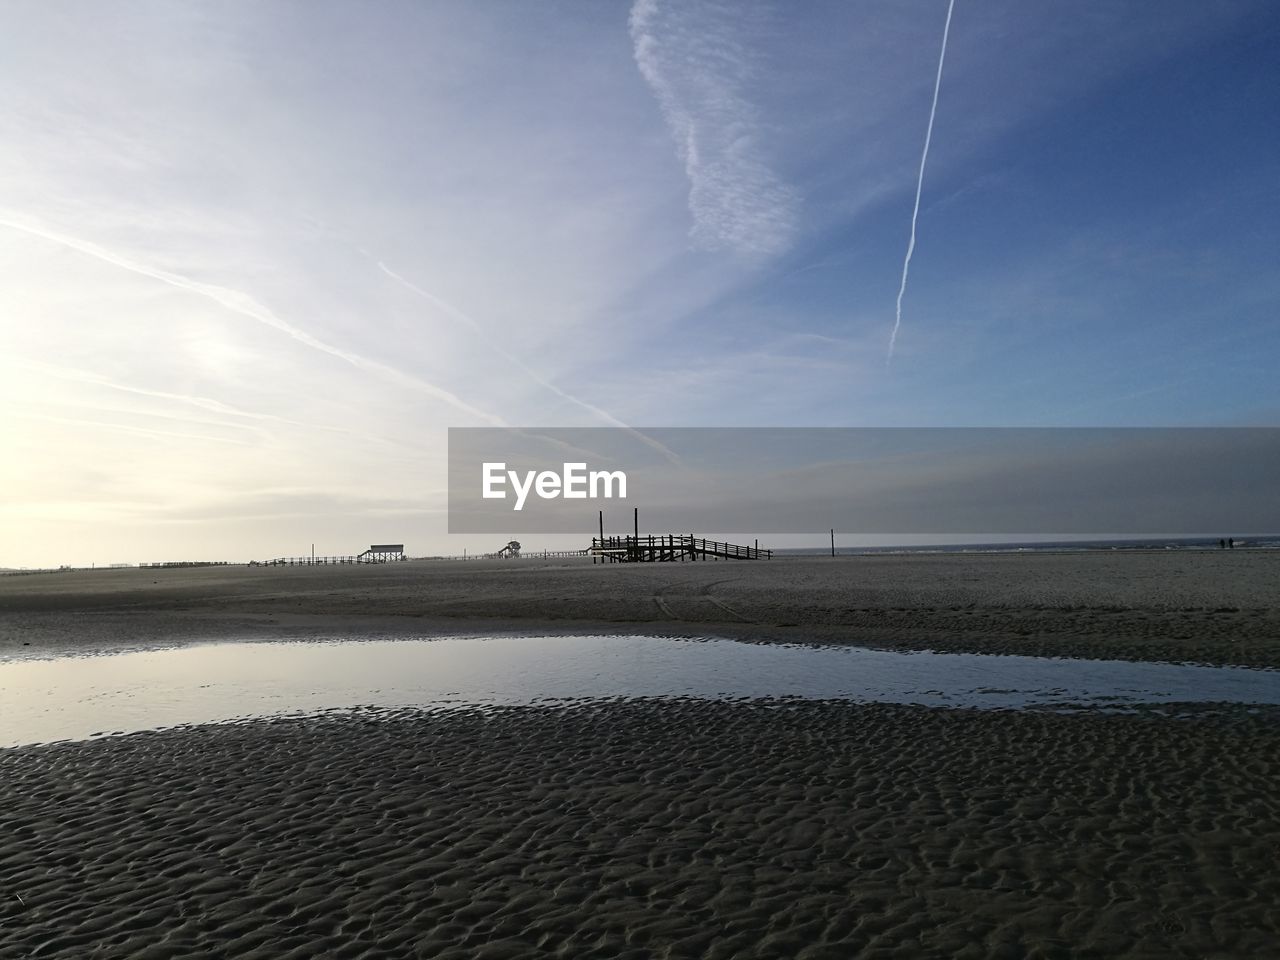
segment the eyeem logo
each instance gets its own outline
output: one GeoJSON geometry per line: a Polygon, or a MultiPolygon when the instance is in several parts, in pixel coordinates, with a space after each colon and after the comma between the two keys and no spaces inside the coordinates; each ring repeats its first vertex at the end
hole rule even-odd
{"type": "Polygon", "coordinates": [[[564,463],[561,474],[550,470],[525,472],[523,476],[516,471],[507,469],[505,462],[484,462],[482,466],[483,497],[487,499],[506,499],[508,482],[515,494],[514,511],[521,511],[531,490],[542,499],[573,499],[626,498],[626,474],[622,471],[588,471],[584,462],[564,463]]]}

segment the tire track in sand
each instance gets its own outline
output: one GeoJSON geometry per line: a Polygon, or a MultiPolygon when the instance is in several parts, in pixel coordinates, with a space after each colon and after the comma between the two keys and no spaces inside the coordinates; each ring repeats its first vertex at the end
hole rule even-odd
{"type": "MultiPolygon", "coordinates": [[[[744,623],[753,623],[758,622],[744,615],[710,593],[711,589],[721,584],[732,582],[743,578],[735,577],[710,582],[700,587],[697,593],[692,595],[682,595],[682,599],[707,601],[714,605],[737,620],[744,623]]],[[[683,584],[669,584],[660,588],[653,596],[656,605],[667,617],[674,621],[680,621],[685,618],[679,617],[672,609],[665,597],[668,591],[683,584]]]]}

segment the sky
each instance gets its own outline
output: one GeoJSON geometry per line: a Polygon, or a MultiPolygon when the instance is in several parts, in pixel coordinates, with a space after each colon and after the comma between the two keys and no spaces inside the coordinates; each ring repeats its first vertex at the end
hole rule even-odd
{"type": "Polygon", "coordinates": [[[1279,10],[1271,2],[1098,0],[1046,4],[955,2],[898,337],[887,356],[947,10],[946,0],[536,2],[129,2],[3,0],[0,80],[0,567],[222,559],[356,552],[373,542],[404,542],[415,555],[500,547],[445,533],[446,430],[452,426],[1262,426],[1280,423],[1280,180],[1279,10]]]}

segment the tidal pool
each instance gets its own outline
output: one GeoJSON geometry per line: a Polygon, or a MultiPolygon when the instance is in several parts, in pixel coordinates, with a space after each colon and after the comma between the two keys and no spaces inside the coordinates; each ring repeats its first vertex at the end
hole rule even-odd
{"type": "Polygon", "coordinates": [[[956,707],[1004,708],[1100,706],[1122,708],[1144,704],[1199,702],[1280,704],[1280,672],[1244,668],[966,654],[906,653],[843,647],[755,644],[726,640],[680,640],[641,636],[556,636],[295,642],[213,643],[174,649],[0,663],[0,747],[183,725],[364,707],[419,708],[521,704],[582,699],[664,697],[715,699],[793,697],[956,707]]]}

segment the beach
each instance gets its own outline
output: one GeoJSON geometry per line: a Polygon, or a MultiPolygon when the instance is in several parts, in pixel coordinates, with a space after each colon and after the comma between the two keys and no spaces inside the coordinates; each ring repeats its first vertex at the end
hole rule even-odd
{"type": "Polygon", "coordinates": [[[0,656],[46,651],[82,651],[219,639],[327,636],[440,635],[462,633],[647,633],[676,636],[713,635],[765,641],[840,643],[883,648],[1212,663],[1280,667],[1280,551],[1157,551],[789,557],[765,561],[592,565],[589,559],[421,561],[372,565],[121,569],[0,577],[0,656]]]}
{"type": "Polygon", "coordinates": [[[1271,955],[1280,931],[1280,810],[1276,788],[1280,729],[1274,717],[1238,715],[1182,719],[967,712],[824,703],[639,702],[574,707],[248,723],[0,751],[6,829],[0,841],[0,954],[18,957],[778,957],[1259,957],[1271,955]]]}
{"type": "MultiPolygon", "coordinates": [[[[1130,713],[970,710],[803,700],[614,699],[556,705],[414,711],[381,710],[188,727],[0,750],[0,956],[31,957],[874,957],[1263,957],[1280,938],[1280,714],[1273,708],[1201,705],[1130,713]]],[[[138,569],[0,577],[0,655],[19,659],[223,640],[609,632],[1129,659],[1164,659],[1274,667],[1280,664],[1280,554],[1240,552],[787,558],[768,562],[592,566],[588,560],[423,561],[365,567],[138,569]]]]}
{"type": "Polygon", "coordinates": [[[1280,960],[1280,326],[1277,305],[1280,2],[1080,3],[452,0],[137,3],[31,0],[7,3],[1,44],[0,389],[0,960],[1280,960]]]}

